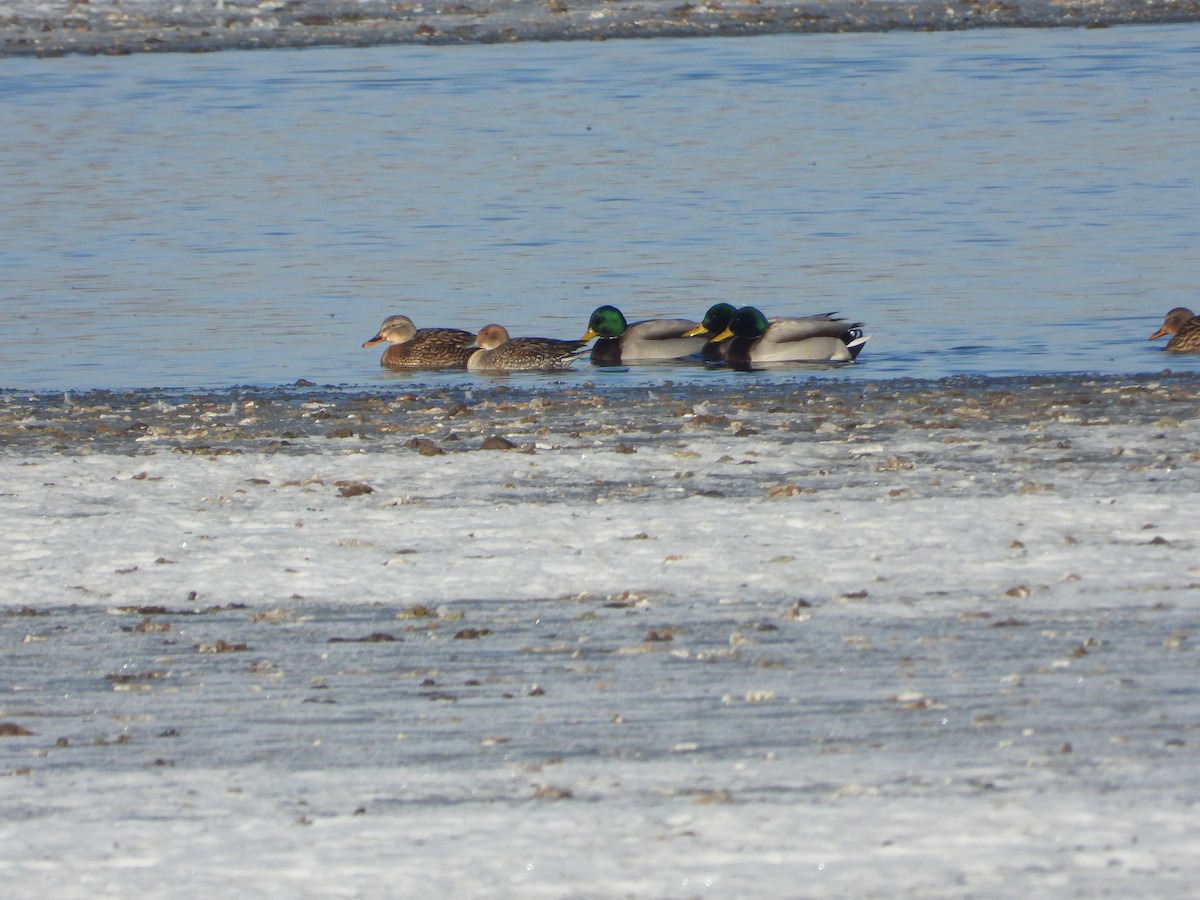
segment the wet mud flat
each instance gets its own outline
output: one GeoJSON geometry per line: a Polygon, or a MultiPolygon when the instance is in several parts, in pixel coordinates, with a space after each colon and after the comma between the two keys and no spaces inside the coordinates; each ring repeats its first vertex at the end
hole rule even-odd
{"type": "Polygon", "coordinates": [[[396,389],[358,390],[301,383],[277,388],[240,387],[211,391],[156,390],[47,393],[0,392],[0,446],[5,454],[297,453],[324,452],[339,442],[360,452],[411,450],[432,454],[515,448],[533,452],[538,444],[587,445],[595,439],[634,450],[639,443],[665,442],[704,433],[795,443],[886,441],[916,432],[944,436],[951,446],[1005,434],[1104,433],[1115,430],[1170,431],[1195,418],[1200,400],[1200,375],[1165,371],[1156,375],[917,379],[858,382],[829,380],[751,382],[732,389],[687,384],[613,388],[586,381],[576,384],[555,381],[443,386],[418,383],[396,389]]]}
{"type": "Polygon", "coordinates": [[[323,0],[226,0],[216,3],[180,3],[157,0],[120,3],[110,0],[75,3],[17,0],[0,11],[0,55],[128,54],[138,52],[201,52],[231,49],[299,48],[313,46],[370,46],[411,43],[428,45],[809,33],[871,32],[901,30],[937,31],[995,27],[1104,27],[1121,24],[1190,22],[1200,20],[1200,4],[1194,0],[1077,0],[956,0],[952,4],[930,0],[780,4],[750,0],[648,0],[641,2],[607,2],[600,0],[472,0],[436,3],[323,0]]]}

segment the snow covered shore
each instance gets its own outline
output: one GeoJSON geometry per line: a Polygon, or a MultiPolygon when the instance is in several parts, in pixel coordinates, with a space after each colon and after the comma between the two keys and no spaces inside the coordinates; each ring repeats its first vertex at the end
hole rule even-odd
{"type": "Polygon", "coordinates": [[[1142,0],[1089,0],[1068,4],[1039,0],[1008,3],[971,0],[950,4],[933,0],[872,0],[868,3],[830,0],[778,5],[751,0],[708,0],[696,3],[662,0],[616,3],[605,0],[472,0],[452,3],[390,2],[378,0],[8,0],[0,12],[0,55],[117,54],[174,51],[186,52],[316,46],[368,46],[403,43],[454,44],[662,37],[728,36],[800,32],[823,33],[907,30],[936,31],[988,27],[1099,27],[1122,24],[1191,22],[1200,17],[1194,5],[1186,2],[1146,2],[1142,0]]]}
{"type": "Polygon", "coordinates": [[[1150,377],[759,384],[725,394],[689,388],[602,392],[541,382],[370,395],[321,390],[0,396],[4,695],[0,699],[1,873],[9,896],[442,896],[583,897],[1188,895],[1200,872],[1193,831],[1200,794],[1200,697],[1195,656],[1197,407],[1200,378],[1150,377]]]}

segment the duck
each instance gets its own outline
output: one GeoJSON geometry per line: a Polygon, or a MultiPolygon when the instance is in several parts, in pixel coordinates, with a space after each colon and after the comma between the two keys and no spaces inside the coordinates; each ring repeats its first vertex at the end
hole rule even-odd
{"type": "Polygon", "coordinates": [[[391,344],[382,354],[380,364],[385,367],[404,368],[465,368],[472,351],[465,347],[476,337],[467,331],[453,328],[433,328],[417,329],[411,319],[404,315],[393,315],[384,320],[375,336],[361,344],[365,348],[383,342],[391,344]]]}
{"type": "Polygon", "coordinates": [[[731,365],[744,367],[754,363],[785,361],[842,362],[854,360],[870,337],[861,332],[861,323],[848,323],[831,313],[797,318],[768,318],[756,307],[742,307],[732,317],[725,331],[713,337],[717,341],[728,341],[724,359],[731,365]]]}
{"type": "Polygon", "coordinates": [[[512,338],[502,325],[490,324],[481,329],[468,345],[471,351],[466,367],[472,371],[513,371],[556,370],[568,367],[585,347],[587,342],[538,337],[526,337],[512,338]]]}
{"type": "Polygon", "coordinates": [[[702,347],[700,352],[703,359],[710,362],[724,361],[727,343],[716,341],[714,338],[726,330],[737,309],[731,303],[721,302],[709,307],[698,327],[687,333],[688,337],[702,335],[706,338],[706,343],[702,347]]]}
{"type": "Polygon", "coordinates": [[[652,319],[629,324],[619,309],[609,304],[597,308],[590,317],[587,331],[580,340],[585,343],[598,337],[591,351],[591,360],[594,364],[606,365],[678,359],[699,352],[708,338],[687,335],[698,327],[698,323],[685,319],[652,319]]]}
{"type": "Polygon", "coordinates": [[[1172,335],[1165,348],[1167,352],[1183,353],[1200,352],[1200,318],[1187,308],[1177,307],[1168,312],[1161,327],[1147,339],[1154,340],[1167,335],[1172,335]]]}

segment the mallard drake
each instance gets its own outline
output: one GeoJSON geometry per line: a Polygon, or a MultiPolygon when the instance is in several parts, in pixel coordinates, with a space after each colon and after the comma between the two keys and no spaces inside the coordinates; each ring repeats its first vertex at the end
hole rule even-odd
{"type": "Polygon", "coordinates": [[[409,316],[395,315],[384,320],[375,336],[362,344],[364,348],[383,342],[389,342],[390,346],[382,354],[380,364],[387,367],[408,368],[464,368],[472,351],[466,347],[475,337],[465,330],[449,328],[435,328],[417,329],[409,316]]]}
{"type": "Polygon", "coordinates": [[[724,360],[727,343],[714,340],[715,337],[725,331],[737,310],[732,304],[722,302],[710,306],[698,327],[687,333],[686,337],[703,336],[707,339],[701,350],[701,356],[707,361],[714,362],[724,360]]]}
{"type": "Polygon", "coordinates": [[[1154,340],[1166,335],[1172,335],[1165,348],[1167,352],[1187,353],[1192,352],[1200,352],[1200,318],[1187,308],[1177,307],[1168,312],[1162,325],[1148,340],[1154,340]]]}
{"type": "Polygon", "coordinates": [[[750,364],[783,361],[837,362],[854,360],[869,337],[861,332],[861,323],[850,323],[834,318],[834,313],[798,318],[768,318],[756,307],[743,307],[736,312],[725,331],[715,337],[716,341],[729,341],[724,356],[728,364],[746,366],[750,364]]]}
{"type": "Polygon", "coordinates": [[[552,370],[566,368],[577,357],[584,346],[585,342],[536,337],[511,338],[505,328],[497,324],[490,324],[481,329],[470,344],[471,354],[467,362],[467,369],[474,371],[515,371],[552,370]]]}
{"type": "Polygon", "coordinates": [[[629,324],[621,312],[615,307],[607,305],[597,308],[591,315],[586,333],[580,340],[585,343],[593,338],[598,338],[591,352],[591,361],[602,366],[633,362],[676,359],[696,353],[704,346],[707,338],[686,336],[698,326],[694,321],[683,319],[652,319],[629,324]]]}

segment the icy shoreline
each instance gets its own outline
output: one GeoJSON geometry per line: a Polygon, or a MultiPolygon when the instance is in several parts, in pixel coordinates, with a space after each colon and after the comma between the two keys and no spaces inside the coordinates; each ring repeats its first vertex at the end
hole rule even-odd
{"type": "Polygon", "coordinates": [[[1194,4],[1183,2],[1150,3],[1143,0],[1092,0],[1070,4],[1031,0],[1016,3],[969,0],[952,4],[930,0],[847,2],[843,0],[776,5],[747,0],[696,3],[658,0],[622,4],[597,0],[542,2],[538,0],[475,0],[465,3],[393,3],[380,0],[191,0],[93,0],[84,4],[54,0],[10,0],[0,18],[0,55],[128,54],[138,52],[202,52],[235,49],[299,48],[314,46],[374,46],[386,44],[466,44],[635,38],[754,35],[758,34],[957,30],[986,27],[1104,27],[1123,24],[1195,22],[1200,16],[1194,4]]]}
{"type": "Polygon", "coordinates": [[[476,449],[469,436],[502,434],[526,447],[553,431],[566,440],[610,433],[655,440],[710,426],[712,431],[762,428],[782,440],[808,440],[823,428],[854,440],[879,439],[905,429],[1015,428],[1041,430],[1058,423],[1151,427],[1162,416],[1192,417],[1200,385],[1200,373],[1163,371],[1154,374],[975,377],[862,381],[829,377],[773,380],[768,372],[748,375],[744,385],[705,385],[687,381],[615,386],[601,382],[539,375],[452,383],[410,381],[394,388],[322,386],[306,381],[283,387],[240,386],[221,389],[138,389],[122,391],[40,392],[0,389],[0,441],[5,452],[91,453],[101,451],[145,453],[184,445],[324,453],[320,439],[351,439],[354,452],[389,451],[417,436],[449,437],[442,451],[476,449]]]}
{"type": "Polygon", "coordinates": [[[689,896],[932,897],[1131,893],[1186,897],[1200,872],[1194,846],[1200,719],[1193,636],[1199,531],[1193,510],[1200,377],[1164,374],[1138,377],[755,384],[742,391],[564,389],[553,385],[362,392],[317,388],[0,397],[0,528],[6,536],[0,637],[6,652],[0,763],[5,789],[0,865],[14,896],[513,896],[528,897],[689,896]]]}

